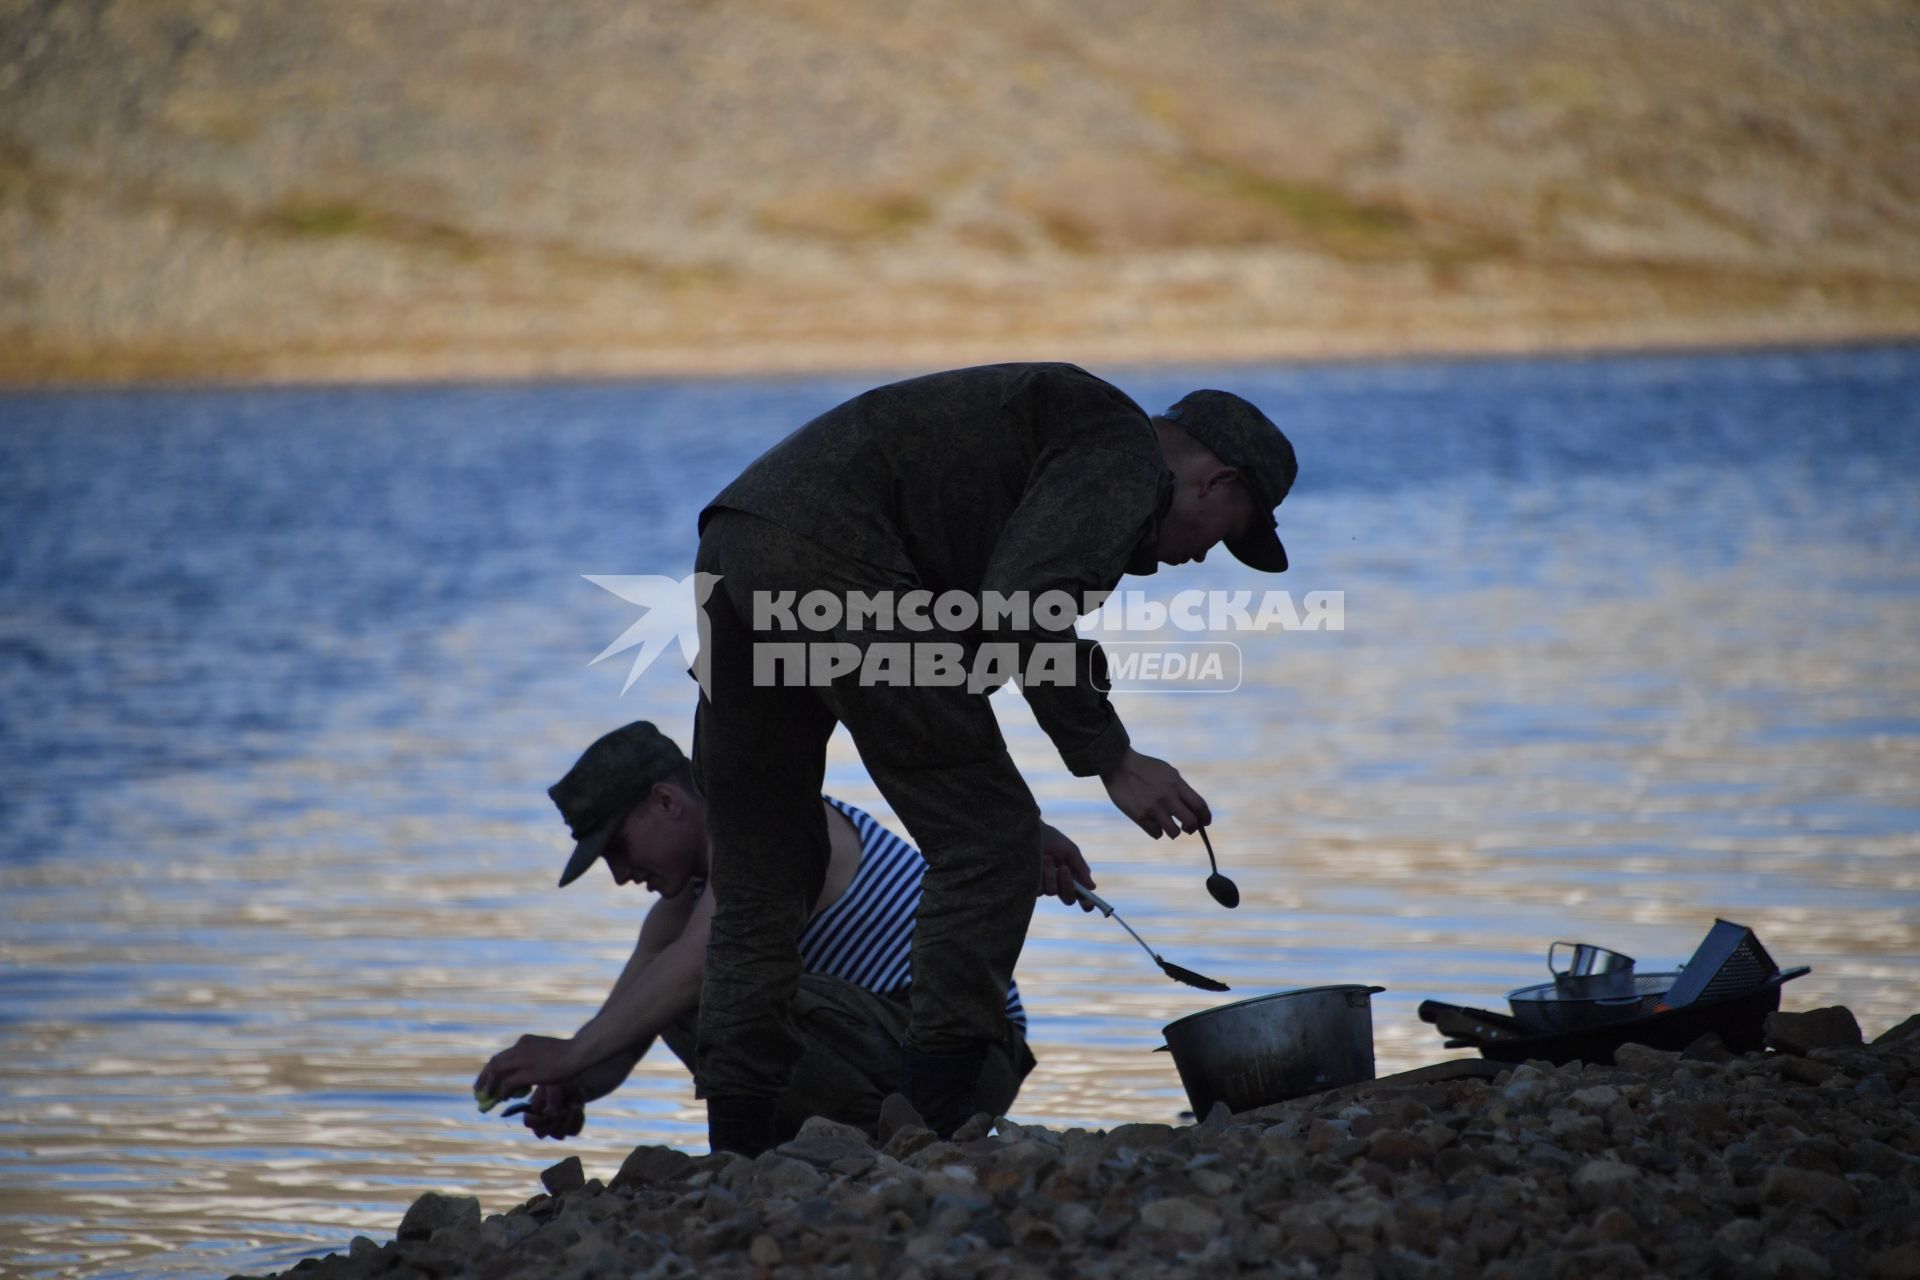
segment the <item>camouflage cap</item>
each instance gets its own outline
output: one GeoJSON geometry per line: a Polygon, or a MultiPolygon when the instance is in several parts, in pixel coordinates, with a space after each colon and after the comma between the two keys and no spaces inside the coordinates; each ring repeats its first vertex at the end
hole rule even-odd
{"type": "Polygon", "coordinates": [[[1158,416],[1177,424],[1227,465],[1235,468],[1255,499],[1256,509],[1265,517],[1255,531],[1226,543],[1229,551],[1243,563],[1265,572],[1283,572],[1289,567],[1286,552],[1278,537],[1272,511],[1284,500],[1298,475],[1298,464],[1292,445],[1282,431],[1255,405],[1227,391],[1194,390],[1158,416]]]}
{"type": "Polygon", "coordinates": [[[563,888],[579,877],[601,856],[615,831],[656,782],[665,780],[688,763],[680,748],[650,722],[638,721],[611,732],[592,743],[563,778],[547,790],[577,843],[558,883],[563,888]]]}

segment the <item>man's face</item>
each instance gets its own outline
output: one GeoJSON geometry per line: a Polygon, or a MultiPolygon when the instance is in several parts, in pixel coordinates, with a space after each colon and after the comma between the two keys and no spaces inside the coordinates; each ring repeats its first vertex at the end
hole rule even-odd
{"type": "Polygon", "coordinates": [[[666,789],[663,783],[632,809],[609,841],[603,856],[617,886],[635,882],[667,898],[682,892],[692,878],[697,860],[699,826],[690,822],[687,808],[675,794],[662,794],[666,789]]]}
{"type": "Polygon", "coordinates": [[[1216,464],[1179,476],[1172,505],[1162,520],[1157,557],[1162,564],[1173,565],[1203,561],[1207,552],[1226,541],[1239,538],[1253,530],[1257,516],[1251,495],[1235,476],[1234,470],[1216,464]]]}

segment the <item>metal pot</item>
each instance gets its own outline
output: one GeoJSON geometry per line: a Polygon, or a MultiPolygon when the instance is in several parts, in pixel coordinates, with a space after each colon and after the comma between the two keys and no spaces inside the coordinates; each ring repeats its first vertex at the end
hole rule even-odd
{"type": "Polygon", "coordinates": [[[1555,976],[1552,983],[1526,987],[1508,994],[1513,1016],[1534,1031],[1561,1032],[1602,1025],[1639,1016],[1641,984],[1634,973],[1634,958],[1595,945],[1562,941],[1553,943],[1548,950],[1548,970],[1555,976]]]}
{"type": "Polygon", "coordinates": [[[1555,978],[1555,986],[1564,998],[1583,999],[1629,998],[1636,994],[1633,972],[1635,963],[1632,957],[1590,944],[1559,941],[1549,946],[1548,968],[1555,978]]]}
{"type": "Polygon", "coordinates": [[[1375,1077],[1370,996],[1385,989],[1377,986],[1335,985],[1284,992],[1241,1001],[1193,1014],[1165,1026],[1164,1033],[1195,1115],[1204,1118],[1218,1101],[1239,1112],[1375,1077]]]}

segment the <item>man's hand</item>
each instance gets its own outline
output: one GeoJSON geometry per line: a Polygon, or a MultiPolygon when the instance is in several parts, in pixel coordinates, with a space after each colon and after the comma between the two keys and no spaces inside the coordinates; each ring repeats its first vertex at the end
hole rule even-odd
{"type": "Polygon", "coordinates": [[[1055,896],[1068,905],[1079,904],[1085,912],[1093,910],[1092,905],[1079,897],[1072,882],[1076,879],[1089,888],[1097,888],[1090,871],[1075,842],[1057,829],[1043,822],[1043,861],[1041,882],[1038,896],[1055,896]]]}
{"type": "Polygon", "coordinates": [[[1183,781],[1178,771],[1166,762],[1130,749],[1118,766],[1101,776],[1110,798],[1118,809],[1154,838],[1190,833],[1211,822],[1211,813],[1204,799],[1183,781]]]}
{"type": "Polygon", "coordinates": [[[515,1045],[492,1058],[475,1079],[475,1091],[497,1097],[517,1096],[531,1086],[564,1084],[577,1074],[583,1064],[576,1062],[574,1040],[524,1034],[515,1045]]]}
{"type": "Polygon", "coordinates": [[[527,1109],[522,1116],[523,1124],[539,1138],[561,1140],[580,1134],[585,1118],[585,1094],[572,1084],[542,1085],[535,1089],[527,1109]]]}

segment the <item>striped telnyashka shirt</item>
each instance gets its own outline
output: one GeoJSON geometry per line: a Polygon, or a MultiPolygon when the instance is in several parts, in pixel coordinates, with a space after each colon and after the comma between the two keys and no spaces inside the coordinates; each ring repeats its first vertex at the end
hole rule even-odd
{"type": "MultiPolygon", "coordinates": [[[[927,865],[915,849],[864,811],[831,797],[822,797],[852,822],[861,841],[861,858],[856,874],[836,901],[811,919],[798,942],[804,970],[837,977],[874,992],[889,993],[910,985],[911,943],[927,865]]],[[[1007,1019],[1024,1035],[1028,1024],[1016,984],[1010,984],[1006,1008],[1007,1019]]]]}

